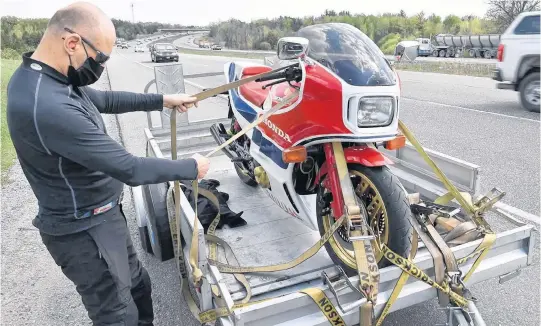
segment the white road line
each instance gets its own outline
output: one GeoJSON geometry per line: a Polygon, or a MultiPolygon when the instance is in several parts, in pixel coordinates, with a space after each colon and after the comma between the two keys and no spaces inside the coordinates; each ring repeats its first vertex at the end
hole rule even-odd
{"type": "Polygon", "coordinates": [[[541,121],[532,119],[508,115],[492,112],[473,109],[459,106],[446,104],[435,102],[417,99],[416,99],[405,97],[400,98],[402,99],[414,101],[418,101],[430,104],[436,105],[468,111],[497,116],[525,121],[535,122],[536,123],[541,123],[539,122],[541,121]]]}

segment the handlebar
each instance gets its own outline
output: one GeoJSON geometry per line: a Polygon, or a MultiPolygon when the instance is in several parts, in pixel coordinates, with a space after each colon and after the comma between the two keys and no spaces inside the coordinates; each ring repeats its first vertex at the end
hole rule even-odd
{"type": "Polygon", "coordinates": [[[254,81],[258,82],[262,82],[271,80],[280,79],[286,78],[286,71],[279,71],[257,79],[254,81]]]}
{"type": "Polygon", "coordinates": [[[263,77],[259,78],[254,81],[261,82],[280,79],[283,79],[283,81],[295,81],[300,82],[302,78],[302,70],[297,62],[296,64],[291,65],[281,68],[280,70],[263,77]]]}

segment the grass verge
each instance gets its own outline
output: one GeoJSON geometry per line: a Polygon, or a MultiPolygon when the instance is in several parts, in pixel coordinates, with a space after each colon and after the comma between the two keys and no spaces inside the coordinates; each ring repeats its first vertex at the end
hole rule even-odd
{"type": "Polygon", "coordinates": [[[1,134],[1,159],[0,163],[2,176],[2,180],[4,180],[5,174],[13,164],[16,157],[15,150],[11,141],[7,124],[6,114],[7,98],[7,85],[13,73],[20,64],[21,60],[14,60],[2,59],[1,62],[1,134]]]}
{"type": "Polygon", "coordinates": [[[258,59],[262,59],[265,57],[272,56],[272,54],[264,53],[258,53],[238,52],[234,52],[225,50],[199,50],[183,48],[179,48],[177,52],[180,53],[196,55],[216,56],[229,57],[241,58],[258,59]]]}
{"type": "Polygon", "coordinates": [[[449,62],[443,61],[441,62],[395,62],[394,67],[398,70],[410,71],[425,72],[449,74],[482,77],[491,77],[496,64],[483,64],[459,62],[449,62]]]}

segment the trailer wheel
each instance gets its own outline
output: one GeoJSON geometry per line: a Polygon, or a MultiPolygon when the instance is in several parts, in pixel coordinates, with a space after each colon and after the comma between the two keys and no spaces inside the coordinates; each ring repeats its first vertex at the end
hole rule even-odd
{"type": "Polygon", "coordinates": [[[153,254],[161,261],[166,261],[174,257],[174,254],[168,216],[166,198],[168,186],[167,183],[161,183],[159,184],[151,184],[143,186],[143,196],[147,211],[147,229],[153,254]]]}
{"type": "Polygon", "coordinates": [[[470,54],[468,55],[472,58],[475,58],[476,56],[476,51],[472,49],[470,49],[468,53],[470,54]]]}
{"type": "Polygon", "coordinates": [[[533,112],[540,112],[540,72],[531,72],[521,80],[519,88],[521,105],[527,110],[533,112]]]}
{"type": "MultiPolygon", "coordinates": [[[[380,240],[396,253],[403,257],[407,257],[411,249],[412,232],[413,228],[411,222],[412,215],[405,191],[398,178],[386,167],[367,167],[357,164],[348,164],[349,172],[356,191],[357,199],[364,204],[370,217],[369,224],[375,233],[379,234],[380,240]]],[[[324,246],[334,263],[341,266],[348,276],[352,276],[357,274],[355,259],[353,253],[353,248],[343,226],[329,240],[324,246]]],[[[319,231],[322,236],[330,227],[335,220],[328,211],[330,194],[322,185],[317,195],[317,219],[319,231]]],[[[391,263],[383,258],[383,253],[375,247],[375,242],[373,241],[374,254],[380,268],[390,265],[391,263]]]]}
{"type": "Polygon", "coordinates": [[[446,51],[444,50],[440,50],[439,53],[439,57],[445,57],[446,53],[446,51]]]}
{"type": "Polygon", "coordinates": [[[485,59],[491,59],[491,55],[490,51],[487,50],[486,52],[485,50],[483,54],[485,59]]]}
{"type": "Polygon", "coordinates": [[[437,57],[438,57],[438,52],[439,54],[438,50],[434,50],[432,53],[432,56],[437,57]]]}

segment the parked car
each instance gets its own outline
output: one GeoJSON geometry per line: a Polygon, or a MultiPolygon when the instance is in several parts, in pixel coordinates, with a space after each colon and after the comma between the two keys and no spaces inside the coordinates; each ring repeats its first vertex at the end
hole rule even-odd
{"type": "Polygon", "coordinates": [[[213,45],[212,45],[211,49],[214,50],[220,50],[222,49],[221,45],[215,44],[213,45]]]}
{"type": "Polygon", "coordinates": [[[174,61],[178,62],[179,58],[176,47],[170,43],[156,43],[150,48],[151,54],[151,58],[152,62],[167,61],[174,61]]]}
{"type": "Polygon", "coordinates": [[[136,44],[134,51],[137,52],[144,52],[144,47],[142,45],[138,44],[137,46],[136,44]]]}

